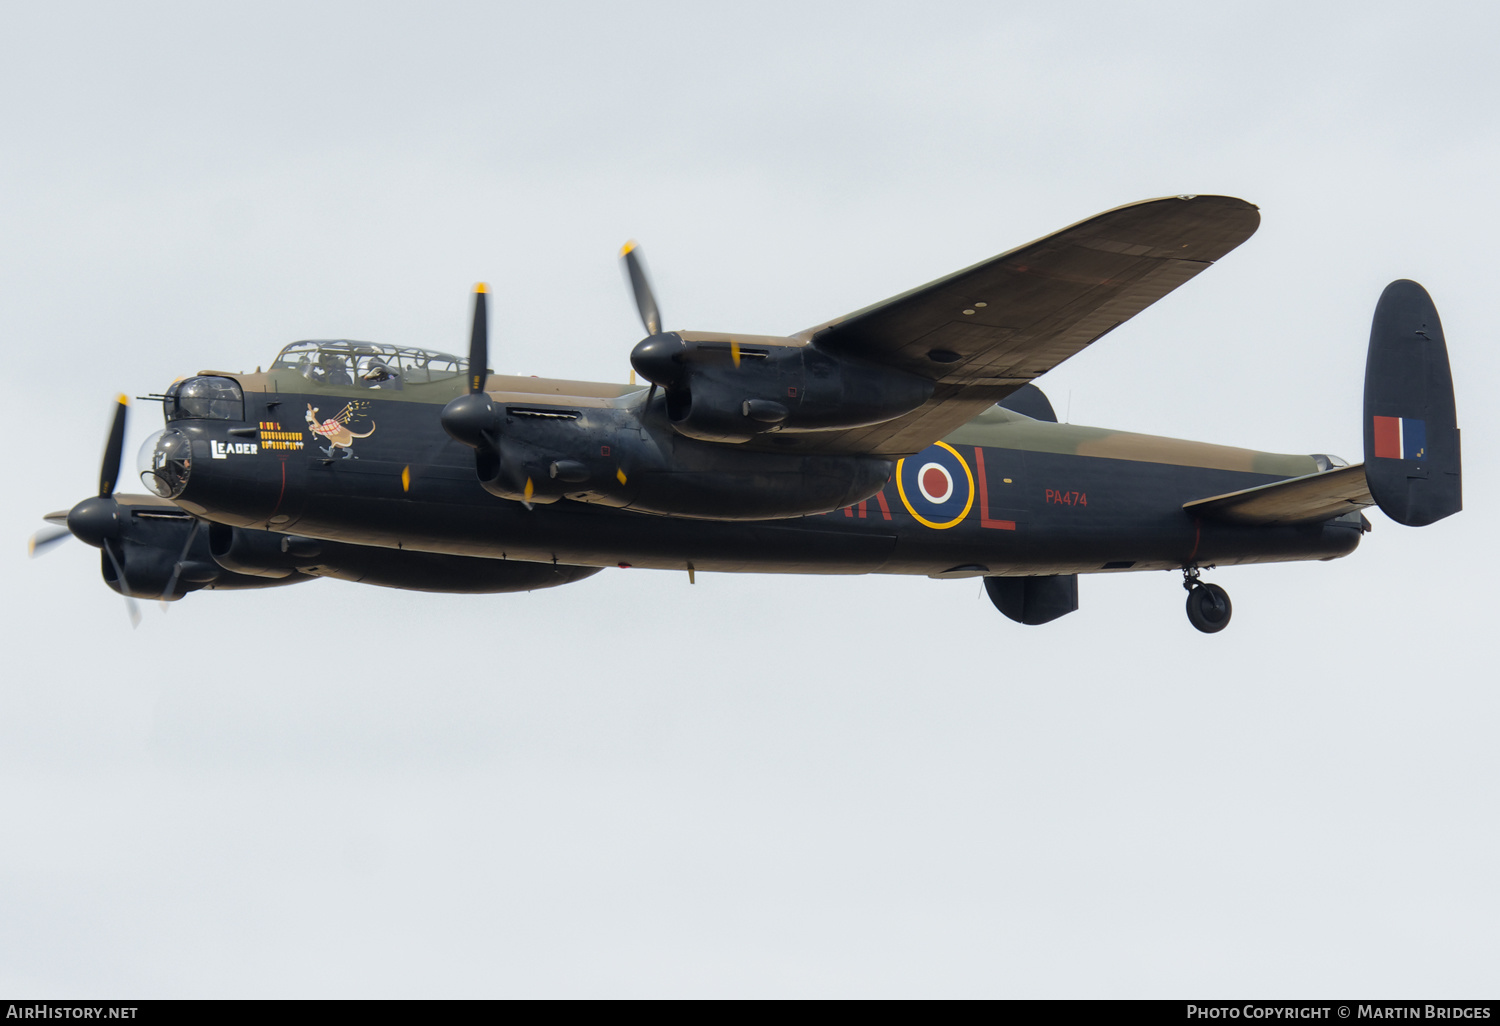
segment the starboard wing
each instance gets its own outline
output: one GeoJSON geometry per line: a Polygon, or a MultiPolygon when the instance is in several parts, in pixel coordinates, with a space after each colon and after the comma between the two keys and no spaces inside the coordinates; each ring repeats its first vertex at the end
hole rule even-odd
{"type": "Polygon", "coordinates": [[[1260,222],[1256,206],[1228,196],[1185,196],[1143,201],[1112,210],[888,300],[798,334],[825,349],[912,371],[938,382],[931,400],[911,413],[876,426],[798,436],[803,448],[901,455],[917,452],[1084,348],[1212,264],[1252,235],[1260,222]]]}
{"type": "Polygon", "coordinates": [[[1261,525],[1310,523],[1327,520],[1352,511],[1358,511],[1375,504],[1366,480],[1364,464],[1360,464],[1299,477],[1186,503],[1183,509],[1193,516],[1242,524],[1261,525]]]}

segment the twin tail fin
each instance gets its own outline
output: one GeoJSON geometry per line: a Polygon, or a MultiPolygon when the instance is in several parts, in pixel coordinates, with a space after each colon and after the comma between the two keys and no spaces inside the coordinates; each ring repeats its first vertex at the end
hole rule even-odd
{"type": "Polygon", "coordinates": [[[1190,515],[1247,524],[1315,523],[1376,505],[1391,519],[1406,526],[1426,526],[1463,509],[1460,443],[1450,365],[1443,332],[1435,306],[1423,286],[1404,278],[1388,285],[1376,306],[1367,356],[1363,416],[1365,462],[1187,503],[1183,507],[1190,515]]]}

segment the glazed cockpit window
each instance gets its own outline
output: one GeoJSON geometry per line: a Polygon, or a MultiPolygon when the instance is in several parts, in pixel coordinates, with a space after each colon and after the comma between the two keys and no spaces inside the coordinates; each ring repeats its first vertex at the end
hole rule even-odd
{"type": "Polygon", "coordinates": [[[287,345],[272,364],[271,370],[291,370],[313,382],[329,385],[387,390],[399,390],[410,384],[424,384],[463,376],[466,372],[466,361],[448,354],[416,348],[347,340],[308,340],[287,345]]]}

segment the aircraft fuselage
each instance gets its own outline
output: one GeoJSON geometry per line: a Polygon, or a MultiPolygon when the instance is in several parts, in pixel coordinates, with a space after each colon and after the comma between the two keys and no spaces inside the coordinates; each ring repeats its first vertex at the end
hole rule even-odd
{"type": "MultiPolygon", "coordinates": [[[[1358,513],[1310,526],[1252,526],[1200,520],[1182,510],[1183,503],[1320,470],[1311,456],[1289,456],[1035,420],[996,407],[923,452],[892,463],[888,482],[868,498],[818,514],[765,520],[721,520],[659,515],[569,499],[527,506],[490,494],[476,481],[474,452],[442,431],[437,403],[384,399],[379,390],[256,391],[246,375],[244,421],[178,420],[170,426],[191,444],[192,472],[178,505],[219,524],[359,545],[580,566],[620,566],[712,572],[885,573],[938,576],[1049,575],[1332,558],[1353,552],[1362,532],[1358,513]],[[358,418],[344,425],[318,419],[350,401],[359,403],[358,418]]],[[[598,386],[626,393],[645,432],[674,442],[665,417],[623,386],[598,386]]],[[[550,391],[537,391],[533,407],[544,412],[560,401],[550,391]]]]}

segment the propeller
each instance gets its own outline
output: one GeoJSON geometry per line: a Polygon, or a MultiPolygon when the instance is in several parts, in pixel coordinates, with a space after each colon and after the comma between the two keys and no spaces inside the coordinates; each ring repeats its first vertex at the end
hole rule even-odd
{"type": "Polygon", "coordinates": [[[55,527],[38,532],[30,538],[29,549],[33,557],[47,550],[70,535],[90,545],[103,550],[112,567],[124,597],[132,626],[139,625],[140,615],[136,600],[128,594],[130,590],[120,559],[110,542],[120,536],[124,513],[119,503],[113,496],[118,480],[122,462],[128,407],[128,398],[122,394],[116,397],[117,403],[101,462],[98,495],[81,500],[65,514],[49,514],[45,519],[52,524],[65,523],[66,527],[55,527]]]}
{"type": "MultiPolygon", "coordinates": [[[[488,346],[487,285],[480,283],[475,286],[475,300],[469,352],[469,389],[467,393],[448,402],[442,411],[441,422],[448,434],[456,440],[475,449],[482,476],[485,465],[495,472],[501,465],[501,444],[497,432],[497,411],[483,388],[487,377],[488,346]]],[[[534,491],[534,483],[528,478],[525,483],[523,505],[531,509],[530,498],[534,491]]]]}
{"type": "Polygon", "coordinates": [[[488,357],[487,286],[480,282],[474,289],[474,313],[469,352],[469,365],[468,392],[450,401],[444,408],[441,415],[442,426],[455,440],[481,451],[495,449],[495,442],[492,433],[495,422],[495,414],[493,406],[483,389],[487,376],[488,357]]]}
{"type": "Polygon", "coordinates": [[[97,496],[82,500],[69,511],[66,518],[67,527],[74,536],[92,546],[103,548],[107,540],[119,535],[121,512],[119,504],[113,497],[121,464],[128,406],[128,399],[122,394],[117,397],[117,405],[101,463],[99,492],[97,496]]]}
{"type": "Polygon", "coordinates": [[[113,567],[126,604],[127,614],[131,622],[132,628],[138,627],[141,617],[138,603],[129,593],[129,587],[121,563],[106,540],[103,548],[113,567]]]}
{"type": "Polygon", "coordinates": [[[621,248],[620,255],[630,282],[639,314],[648,335],[655,335],[661,332],[661,318],[649,280],[638,252],[638,243],[631,239],[621,248]]]}
{"type": "Polygon", "coordinates": [[[488,371],[488,340],[487,285],[481,282],[474,287],[475,299],[469,354],[469,394],[482,394],[488,371]]]}
{"type": "Polygon", "coordinates": [[[163,612],[169,608],[168,604],[175,591],[182,572],[187,563],[188,556],[199,532],[202,521],[195,518],[178,560],[174,565],[172,574],[166,587],[161,594],[159,601],[163,612]]]}
{"type": "Polygon", "coordinates": [[[118,481],[122,459],[129,399],[123,394],[118,394],[116,398],[117,404],[101,462],[99,493],[100,498],[112,496],[118,481]]]}
{"type": "Polygon", "coordinates": [[[43,554],[56,544],[71,537],[71,532],[65,527],[54,527],[40,530],[33,534],[28,542],[28,553],[31,558],[35,558],[43,554]]]}
{"type": "Polygon", "coordinates": [[[625,272],[630,284],[641,321],[648,334],[632,351],[630,361],[634,370],[651,383],[646,400],[648,407],[658,387],[668,388],[681,376],[682,370],[678,359],[684,348],[681,339],[675,336],[663,336],[661,329],[662,320],[652,287],[639,251],[639,244],[631,239],[621,248],[620,255],[625,272]]]}

